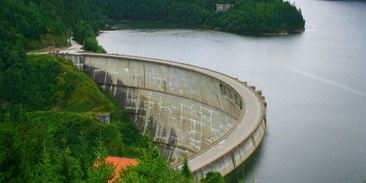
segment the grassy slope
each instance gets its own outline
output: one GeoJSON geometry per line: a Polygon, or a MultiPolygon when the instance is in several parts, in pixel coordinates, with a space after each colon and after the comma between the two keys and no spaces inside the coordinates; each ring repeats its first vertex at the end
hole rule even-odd
{"type": "MultiPolygon", "coordinates": [[[[29,120],[33,123],[37,123],[41,124],[42,128],[46,128],[51,133],[56,144],[60,144],[58,134],[63,134],[63,138],[66,138],[66,145],[80,145],[78,140],[73,143],[73,135],[77,140],[83,132],[90,144],[94,142],[100,131],[102,132],[102,136],[111,154],[116,155],[122,155],[133,156],[133,149],[126,149],[125,144],[134,146],[141,142],[141,137],[131,121],[129,119],[127,112],[121,108],[109,97],[104,94],[102,90],[98,87],[94,81],[75,68],[70,61],[52,56],[46,55],[40,56],[28,56],[28,62],[29,66],[38,72],[35,77],[40,78],[52,75],[46,71],[51,67],[48,65],[54,65],[58,67],[53,79],[51,79],[52,86],[50,86],[46,92],[45,96],[49,96],[47,100],[51,101],[48,106],[30,110],[27,115],[29,120]],[[112,112],[112,125],[105,125],[99,122],[94,118],[97,113],[112,112]],[[69,131],[67,133],[60,131],[61,129],[69,131]]],[[[40,92],[36,90],[33,92],[37,93],[40,92]]]]}
{"type": "MultiPolygon", "coordinates": [[[[153,146],[150,139],[140,135],[137,129],[132,122],[128,119],[127,112],[119,107],[107,96],[99,89],[95,82],[79,71],[69,62],[63,59],[50,56],[29,56],[30,71],[34,65],[37,69],[33,72],[38,80],[46,79],[53,82],[52,86],[44,86],[49,89],[45,94],[51,99],[52,103],[43,108],[35,109],[27,114],[28,122],[25,126],[30,126],[24,136],[27,139],[31,139],[28,144],[29,149],[34,148],[30,152],[40,152],[45,143],[49,147],[53,147],[52,154],[58,154],[63,152],[68,148],[71,152],[72,156],[77,159],[83,172],[86,172],[93,164],[95,160],[95,148],[98,147],[95,138],[101,136],[108,151],[108,155],[138,158],[140,162],[139,166],[124,173],[127,177],[131,178],[131,182],[179,182],[182,178],[178,173],[170,169],[166,161],[160,156],[157,148],[153,146]],[[95,120],[95,114],[102,112],[112,112],[112,121],[110,125],[103,124],[95,120]]],[[[37,84],[35,80],[34,87],[43,87],[42,84],[37,84]]],[[[36,159],[40,157],[35,156],[28,159],[36,159]]],[[[39,89],[33,92],[40,93],[39,89]]]]}
{"type": "Polygon", "coordinates": [[[28,63],[33,70],[39,73],[34,77],[47,77],[51,74],[56,74],[52,83],[50,83],[52,90],[50,94],[52,102],[47,107],[69,112],[91,112],[95,113],[100,112],[122,113],[122,109],[118,107],[115,103],[100,90],[94,81],[81,72],[80,72],[73,66],[71,62],[61,58],[57,58],[53,56],[45,55],[40,56],[28,56],[28,63]],[[55,73],[46,73],[51,65],[55,65],[52,67],[57,67],[55,73]],[[45,65],[43,67],[38,65],[45,65]]]}

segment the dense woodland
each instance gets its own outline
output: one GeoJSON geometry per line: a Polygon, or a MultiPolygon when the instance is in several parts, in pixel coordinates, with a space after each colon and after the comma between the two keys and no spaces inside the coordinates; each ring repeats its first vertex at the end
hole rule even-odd
{"type": "MultiPolygon", "coordinates": [[[[124,110],[120,108],[107,96],[101,91],[91,79],[76,70],[68,61],[51,56],[27,56],[26,51],[48,47],[61,47],[68,46],[70,37],[74,37],[76,41],[84,45],[84,49],[95,52],[104,52],[95,39],[99,29],[103,29],[109,20],[122,21],[141,21],[175,23],[206,28],[216,28],[226,31],[241,33],[269,33],[292,32],[304,29],[304,21],[300,12],[292,5],[281,0],[235,0],[229,1],[197,0],[70,0],[0,0],[0,149],[0,182],[106,182],[112,171],[108,165],[94,167],[94,162],[101,161],[107,155],[137,158],[141,164],[124,172],[124,179],[118,181],[127,182],[189,182],[193,180],[187,164],[181,172],[172,171],[152,143],[150,137],[140,135],[124,110]],[[112,112],[112,121],[109,126],[96,121],[95,115],[102,112],[112,112]],[[215,13],[215,4],[218,2],[234,4],[234,8],[226,13],[215,13]]],[[[203,182],[224,182],[221,176],[212,172],[203,182]]]]}
{"type": "Polygon", "coordinates": [[[278,0],[153,0],[126,0],[122,1],[114,0],[109,0],[105,1],[100,1],[99,5],[110,20],[131,21],[149,21],[164,22],[188,25],[195,27],[216,29],[230,32],[246,34],[265,34],[287,33],[303,31],[305,22],[301,13],[295,6],[286,1],[278,0]],[[216,3],[229,3],[234,5],[232,9],[227,12],[216,13],[216,3]]]}

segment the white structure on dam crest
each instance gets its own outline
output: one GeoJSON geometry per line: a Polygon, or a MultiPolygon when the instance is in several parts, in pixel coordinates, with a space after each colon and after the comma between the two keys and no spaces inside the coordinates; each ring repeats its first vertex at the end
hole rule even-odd
{"type": "Polygon", "coordinates": [[[207,69],[186,64],[156,59],[128,56],[101,54],[79,53],[81,54],[62,54],[61,56],[70,60],[80,69],[92,77],[103,90],[112,95],[118,104],[126,108],[141,132],[151,131],[155,142],[159,146],[164,157],[169,160],[173,168],[180,167],[184,157],[188,157],[188,163],[197,180],[204,176],[209,171],[217,171],[225,176],[247,159],[260,144],[265,133],[266,123],[266,117],[265,112],[266,104],[260,91],[255,91],[255,87],[251,87],[235,78],[207,69]]]}

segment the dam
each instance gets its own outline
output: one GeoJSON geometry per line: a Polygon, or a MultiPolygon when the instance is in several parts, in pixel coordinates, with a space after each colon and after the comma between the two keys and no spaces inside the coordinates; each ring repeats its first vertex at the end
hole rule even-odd
{"type": "Polygon", "coordinates": [[[72,61],[75,66],[92,78],[107,93],[112,96],[119,105],[125,107],[141,133],[150,133],[165,159],[169,161],[173,168],[179,168],[182,164],[183,159],[187,158],[190,167],[197,181],[210,171],[217,171],[225,176],[247,159],[256,149],[260,144],[264,136],[266,127],[266,103],[261,91],[256,91],[255,87],[248,86],[246,82],[242,82],[237,79],[214,71],[199,67],[170,61],[132,56],[88,53],[60,54],[58,55],[72,61]]]}

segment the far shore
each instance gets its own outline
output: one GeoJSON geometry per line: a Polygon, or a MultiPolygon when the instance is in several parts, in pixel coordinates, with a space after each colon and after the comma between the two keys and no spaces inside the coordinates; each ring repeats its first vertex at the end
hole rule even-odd
{"type": "Polygon", "coordinates": [[[210,30],[229,33],[237,34],[247,36],[287,36],[293,34],[301,33],[305,31],[305,29],[303,28],[296,29],[289,32],[288,31],[276,32],[237,32],[227,31],[220,28],[207,26],[201,26],[197,27],[193,26],[189,26],[180,24],[169,23],[163,22],[145,22],[125,21],[119,21],[115,22],[111,22],[111,25],[109,25],[106,28],[99,31],[100,33],[107,32],[130,29],[131,30],[155,29],[157,30],[161,29],[163,30],[168,29],[166,30],[173,29],[191,29],[206,30],[210,30]]]}
{"type": "MultiPolygon", "coordinates": [[[[120,30],[149,30],[147,29],[156,30],[164,30],[183,29],[206,30],[216,31],[221,32],[236,34],[246,36],[287,36],[293,34],[301,33],[305,31],[305,29],[300,29],[294,30],[290,32],[285,31],[281,32],[229,32],[218,28],[206,27],[196,27],[180,25],[176,24],[172,24],[157,22],[120,22],[110,26],[106,29],[99,30],[99,34],[100,33],[112,32],[120,30]]],[[[53,46],[40,49],[36,50],[30,50],[27,54],[46,54],[51,52],[64,53],[71,53],[84,52],[83,45],[81,45],[72,39],[74,38],[72,36],[69,40],[69,46],[63,47],[53,47],[53,46]]]]}

